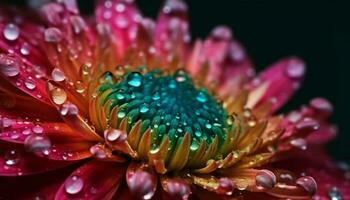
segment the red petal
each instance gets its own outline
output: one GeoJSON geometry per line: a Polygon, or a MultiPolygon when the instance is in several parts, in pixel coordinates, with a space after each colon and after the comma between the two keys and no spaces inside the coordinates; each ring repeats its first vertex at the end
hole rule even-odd
{"type": "Polygon", "coordinates": [[[0,142],[0,176],[19,176],[32,174],[41,173],[61,168],[65,166],[73,164],[73,162],[68,162],[56,161],[50,160],[46,158],[41,158],[34,155],[25,151],[22,145],[18,145],[7,143],[0,142]]]}
{"type": "Polygon", "coordinates": [[[90,161],[79,168],[71,174],[61,186],[57,193],[55,198],[56,200],[73,199],[91,199],[89,200],[97,199],[95,200],[104,199],[110,199],[114,194],[117,190],[121,182],[125,172],[125,168],[117,164],[110,162],[101,162],[96,160],[94,161],[90,161]]]}
{"type": "Polygon", "coordinates": [[[330,199],[333,197],[331,195],[339,194],[342,199],[350,199],[350,186],[349,171],[345,171],[341,170],[327,154],[322,150],[318,147],[312,147],[310,146],[307,151],[295,151],[293,155],[288,160],[284,160],[275,165],[279,168],[287,169],[297,174],[304,174],[313,177],[316,181],[318,188],[315,198],[324,199],[330,199]]]}
{"type": "Polygon", "coordinates": [[[270,102],[272,103],[272,111],[276,110],[283,106],[299,87],[302,79],[305,72],[305,65],[303,61],[298,58],[294,57],[283,59],[273,64],[267,69],[260,74],[257,79],[253,80],[250,86],[254,89],[259,87],[265,85],[265,87],[262,92],[262,95],[255,96],[250,99],[248,103],[250,107],[270,102]]]}
{"type": "Polygon", "coordinates": [[[157,21],[155,36],[155,44],[156,52],[160,59],[162,59],[162,64],[165,65],[171,62],[175,59],[184,62],[187,55],[189,46],[190,38],[187,11],[187,5],[181,0],[166,0],[159,14],[157,21]]]}
{"type": "Polygon", "coordinates": [[[129,47],[131,47],[132,43],[135,38],[135,35],[142,18],[138,10],[135,5],[131,1],[123,0],[99,0],[95,12],[98,23],[105,24],[109,25],[114,36],[116,41],[117,50],[120,57],[124,57],[129,47]]]}

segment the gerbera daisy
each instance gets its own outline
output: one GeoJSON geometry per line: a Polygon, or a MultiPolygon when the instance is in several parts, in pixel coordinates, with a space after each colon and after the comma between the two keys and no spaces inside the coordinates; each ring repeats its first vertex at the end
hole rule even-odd
{"type": "Polygon", "coordinates": [[[332,111],[332,105],[324,98],[316,98],[299,109],[286,114],[276,114],[277,110],[286,102],[299,87],[305,72],[305,64],[298,57],[289,57],[278,61],[256,76],[252,62],[244,48],[232,35],[229,29],[223,26],[215,28],[207,39],[192,42],[187,19],[187,6],[182,0],[166,0],[156,22],[142,15],[132,0],[97,0],[94,18],[82,18],[74,0],[57,0],[57,2],[43,5],[39,13],[28,10],[5,7],[0,8],[0,160],[0,199],[223,199],[349,199],[350,188],[349,173],[341,170],[322,150],[322,144],[335,137],[336,130],[327,120],[332,111]]]}

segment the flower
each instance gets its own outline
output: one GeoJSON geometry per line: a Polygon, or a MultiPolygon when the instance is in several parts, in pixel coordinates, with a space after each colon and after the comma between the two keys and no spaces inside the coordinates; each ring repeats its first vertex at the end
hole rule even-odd
{"type": "Polygon", "coordinates": [[[189,33],[186,4],[179,0],[166,0],[156,22],[142,16],[132,0],[98,0],[94,19],[80,17],[75,0],[62,0],[43,6],[38,15],[32,11],[10,8],[0,8],[0,97],[0,197],[14,199],[226,199],[350,199],[349,169],[339,168],[323,150],[322,145],[335,137],[336,129],[327,120],[332,111],[332,105],[324,98],[316,98],[299,109],[283,115],[275,113],[292,95],[299,87],[305,72],[305,66],[302,60],[296,57],[290,57],[276,62],[256,76],[251,60],[243,47],[232,35],[229,29],[223,26],[217,27],[205,41],[198,40],[193,44],[189,33]]]}

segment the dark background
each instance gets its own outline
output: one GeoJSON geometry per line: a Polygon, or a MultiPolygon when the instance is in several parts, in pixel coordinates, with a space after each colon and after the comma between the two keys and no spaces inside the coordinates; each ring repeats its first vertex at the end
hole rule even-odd
{"type": "MultiPolygon", "coordinates": [[[[339,126],[339,137],[327,146],[329,150],[338,160],[345,160],[350,162],[350,123],[348,123],[348,112],[350,115],[350,97],[349,93],[350,77],[347,69],[350,65],[349,59],[350,47],[350,17],[346,13],[350,7],[340,2],[321,0],[248,0],[189,0],[191,31],[194,38],[205,38],[215,26],[223,24],[227,25],[233,29],[235,37],[243,43],[254,60],[258,71],[280,58],[290,55],[297,55],[305,60],[308,68],[306,77],[303,86],[290,102],[283,109],[284,111],[297,108],[302,104],[308,102],[312,97],[321,96],[327,98],[334,104],[335,112],[330,120],[339,126]]],[[[158,0],[138,0],[139,6],[146,16],[156,17],[162,1],[158,0]]],[[[92,13],[93,0],[80,0],[79,2],[84,14],[92,13]]],[[[16,1],[10,0],[11,4],[20,4],[24,5],[25,1],[16,1]]]]}

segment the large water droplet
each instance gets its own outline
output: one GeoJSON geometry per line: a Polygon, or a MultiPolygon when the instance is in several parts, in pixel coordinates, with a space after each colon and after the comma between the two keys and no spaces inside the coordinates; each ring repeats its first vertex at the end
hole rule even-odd
{"type": "Polygon", "coordinates": [[[197,101],[202,102],[200,103],[205,103],[207,101],[207,97],[205,93],[201,92],[200,91],[196,97],[197,101]]]}
{"type": "Polygon", "coordinates": [[[108,152],[106,152],[105,148],[100,144],[96,144],[98,145],[95,145],[90,148],[90,152],[95,158],[99,159],[103,159],[107,158],[108,154],[108,152]]]}
{"type": "Polygon", "coordinates": [[[275,186],[276,182],[276,177],[273,172],[272,172],[268,170],[260,170],[255,178],[256,180],[256,185],[265,189],[272,188],[275,186]]]}
{"type": "Polygon", "coordinates": [[[66,77],[65,76],[65,75],[60,69],[56,68],[52,71],[51,75],[54,81],[59,82],[64,81],[66,77]]]}
{"type": "Polygon", "coordinates": [[[196,151],[199,147],[199,144],[197,140],[193,140],[192,144],[191,144],[190,148],[192,151],[196,151]]]}
{"type": "Polygon", "coordinates": [[[65,191],[69,194],[73,195],[79,193],[81,191],[82,191],[84,184],[83,180],[79,177],[75,175],[70,177],[65,181],[65,191]]]}
{"type": "Polygon", "coordinates": [[[124,142],[127,138],[127,134],[124,132],[120,130],[114,129],[107,129],[106,131],[105,129],[104,135],[107,141],[112,142],[124,142]]]}
{"type": "Polygon", "coordinates": [[[51,143],[49,139],[46,135],[40,134],[32,134],[27,137],[24,143],[25,147],[28,152],[34,152],[45,151],[51,148],[51,143]]]}
{"type": "Polygon", "coordinates": [[[231,195],[233,193],[234,187],[233,183],[232,182],[229,178],[220,178],[219,181],[219,185],[217,189],[217,190],[220,194],[231,195]]]}
{"type": "Polygon", "coordinates": [[[317,190],[317,186],[316,182],[312,177],[308,176],[303,176],[305,177],[300,177],[302,178],[297,179],[296,184],[302,187],[308,192],[309,192],[310,195],[314,195],[315,194],[317,190]]]}
{"type": "Polygon", "coordinates": [[[34,133],[39,133],[37,134],[43,133],[43,129],[44,131],[43,127],[42,127],[39,125],[35,125],[32,129],[34,133]]]}
{"type": "Polygon", "coordinates": [[[2,74],[9,77],[13,77],[19,74],[20,72],[20,63],[15,59],[2,54],[1,56],[0,54],[0,70],[2,74]]]}
{"type": "Polygon", "coordinates": [[[14,166],[18,164],[20,160],[19,157],[19,153],[15,150],[10,150],[7,152],[6,153],[4,157],[5,164],[8,166],[14,166]]]}
{"type": "Polygon", "coordinates": [[[36,88],[36,84],[34,80],[30,77],[28,77],[28,78],[24,80],[25,87],[30,90],[34,90],[36,88]]]}
{"type": "Polygon", "coordinates": [[[10,41],[14,41],[15,40],[19,37],[20,31],[19,27],[16,25],[12,23],[6,25],[3,31],[3,34],[6,39],[10,41]]]}
{"type": "Polygon", "coordinates": [[[77,115],[78,114],[78,110],[77,106],[71,103],[65,103],[61,106],[60,110],[60,114],[63,116],[73,115],[77,115]]]}
{"type": "Polygon", "coordinates": [[[137,72],[133,72],[129,74],[127,78],[127,81],[128,85],[135,87],[140,87],[142,85],[143,81],[143,76],[139,73],[137,72]]]}
{"type": "Polygon", "coordinates": [[[52,99],[52,100],[55,104],[59,105],[64,104],[67,99],[67,95],[65,91],[63,89],[59,88],[55,88],[50,91],[52,99]]]}

